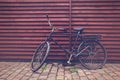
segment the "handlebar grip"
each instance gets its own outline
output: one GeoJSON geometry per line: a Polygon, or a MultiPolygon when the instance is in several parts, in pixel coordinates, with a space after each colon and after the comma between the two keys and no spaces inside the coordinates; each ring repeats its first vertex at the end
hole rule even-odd
{"type": "Polygon", "coordinates": [[[46,16],[48,20],[49,18],[48,13],[46,16]]]}

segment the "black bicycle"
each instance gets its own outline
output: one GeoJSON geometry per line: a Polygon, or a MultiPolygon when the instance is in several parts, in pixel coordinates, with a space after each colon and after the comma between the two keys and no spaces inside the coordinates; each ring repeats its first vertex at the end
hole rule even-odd
{"type": "Polygon", "coordinates": [[[73,57],[77,57],[77,58],[81,63],[84,67],[91,70],[92,69],[97,69],[101,68],[105,65],[107,58],[107,53],[105,49],[101,43],[99,42],[99,38],[101,38],[101,35],[84,35],[83,32],[84,28],[75,28],[71,29],[75,32],[72,33],[69,33],[68,30],[70,29],[66,28],[57,28],[52,25],[48,16],[47,14],[47,18],[49,26],[51,27],[51,31],[49,35],[46,40],[41,43],[35,51],[32,58],[31,63],[31,67],[33,72],[34,72],[41,68],[41,67],[45,61],[49,53],[50,49],[50,41],[52,41],[67,53],[66,54],[70,55],[69,56],[67,63],[70,64],[71,64],[71,60],[73,57]],[[58,41],[53,39],[53,34],[56,34],[55,30],[59,30],[64,32],[61,33],[69,34],[74,37],[74,42],[72,48],[70,50],[66,49],[60,44],[58,44],[58,41]]]}

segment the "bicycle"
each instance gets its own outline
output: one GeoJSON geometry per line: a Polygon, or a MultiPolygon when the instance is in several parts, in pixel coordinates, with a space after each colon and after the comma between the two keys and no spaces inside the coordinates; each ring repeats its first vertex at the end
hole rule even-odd
{"type": "Polygon", "coordinates": [[[43,64],[45,61],[49,53],[50,49],[50,43],[48,42],[52,41],[57,45],[69,55],[69,57],[67,61],[68,64],[71,64],[71,60],[73,57],[77,57],[81,64],[86,68],[91,70],[92,69],[97,69],[102,68],[105,64],[107,60],[107,53],[103,45],[99,42],[99,38],[101,38],[101,35],[84,35],[83,32],[84,28],[73,28],[71,29],[75,31],[75,33],[69,33],[68,30],[70,29],[66,28],[56,28],[52,25],[48,15],[47,16],[48,23],[51,28],[51,31],[49,35],[46,39],[46,40],[41,43],[35,51],[32,58],[31,63],[31,68],[33,72],[35,72],[39,69],[40,69],[43,64]],[[74,44],[73,45],[71,49],[71,50],[66,49],[60,44],[58,44],[58,41],[53,39],[53,34],[56,34],[55,30],[59,30],[66,34],[66,33],[71,35],[75,36],[74,44]]]}

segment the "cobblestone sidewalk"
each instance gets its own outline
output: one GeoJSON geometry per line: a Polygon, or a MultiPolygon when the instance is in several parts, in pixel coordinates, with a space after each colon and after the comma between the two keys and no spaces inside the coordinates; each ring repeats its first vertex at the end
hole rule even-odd
{"type": "Polygon", "coordinates": [[[45,63],[41,69],[35,73],[33,73],[30,69],[30,62],[0,62],[0,80],[120,80],[120,64],[106,64],[104,68],[103,69],[95,70],[89,70],[85,69],[80,65],[76,64],[75,66],[62,66],[62,64],[54,62],[52,63],[45,63]]]}

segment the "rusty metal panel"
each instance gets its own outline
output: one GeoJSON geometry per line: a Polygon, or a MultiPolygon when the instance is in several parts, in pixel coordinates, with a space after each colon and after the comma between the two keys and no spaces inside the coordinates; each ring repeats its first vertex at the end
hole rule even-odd
{"type": "Polygon", "coordinates": [[[118,0],[72,0],[72,27],[84,27],[85,29],[85,33],[90,34],[102,34],[103,37],[101,41],[106,48],[108,53],[108,59],[111,60],[120,60],[119,58],[120,56],[120,1],[118,0]]]}
{"type": "MultiPolygon", "coordinates": [[[[17,0],[3,0],[5,1],[0,1],[0,59],[31,59],[31,57],[34,51],[41,42],[46,39],[46,38],[49,34],[51,28],[48,25],[47,21],[46,14],[48,14],[51,20],[53,25],[56,27],[61,27],[59,28],[68,27],[69,29],[69,1],[67,0],[59,0],[61,1],[55,0],[30,0],[32,1],[24,0],[25,1],[17,0]]],[[[58,48],[52,43],[51,49],[50,53],[49,58],[54,59],[65,59],[65,57],[63,51],[58,48]]],[[[57,38],[54,38],[60,41],[58,42],[69,49],[69,36],[61,35],[53,35],[57,38]]]]}
{"type": "MultiPolygon", "coordinates": [[[[118,0],[5,0],[1,0],[0,3],[0,59],[31,59],[31,57],[34,51],[41,41],[43,41],[48,35],[50,31],[50,27],[48,26],[46,16],[44,15],[48,14],[49,15],[53,25],[56,27],[65,28],[69,28],[72,32],[71,28],[76,27],[84,27],[85,29],[84,33],[89,34],[100,34],[104,37],[100,40],[106,48],[108,53],[108,59],[111,60],[119,60],[120,54],[120,5],[120,1],[118,0]]],[[[65,59],[65,53],[57,47],[52,43],[52,47],[50,54],[49,59],[65,59]]],[[[55,35],[56,39],[60,41],[60,43],[64,45],[68,50],[71,46],[71,36],[61,35],[55,35]]]]}

